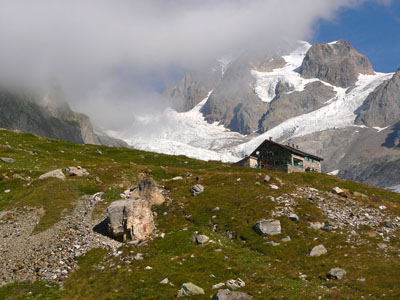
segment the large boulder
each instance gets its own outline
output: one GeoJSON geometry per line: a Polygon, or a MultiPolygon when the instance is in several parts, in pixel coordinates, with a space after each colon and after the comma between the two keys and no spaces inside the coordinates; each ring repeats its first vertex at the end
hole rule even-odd
{"type": "Polygon", "coordinates": [[[266,234],[272,235],[276,235],[281,233],[281,225],[279,220],[267,219],[269,220],[263,219],[265,220],[258,221],[253,227],[256,232],[261,235],[266,234]]]}
{"type": "Polygon", "coordinates": [[[242,292],[234,292],[227,289],[225,290],[219,290],[212,298],[212,300],[251,300],[254,298],[250,295],[242,292]]]}
{"type": "Polygon", "coordinates": [[[160,205],[164,203],[165,202],[165,198],[164,197],[161,193],[155,180],[151,178],[145,178],[141,180],[140,181],[137,187],[131,194],[131,198],[134,199],[143,199],[149,202],[150,204],[155,205],[160,205]]]}
{"type": "Polygon", "coordinates": [[[55,178],[63,180],[67,179],[66,178],[66,177],[60,168],[55,170],[51,171],[41,175],[39,178],[40,179],[55,178]]]}
{"type": "Polygon", "coordinates": [[[148,201],[139,199],[135,200],[131,199],[129,200],[121,200],[113,202],[107,209],[108,232],[114,239],[125,241],[126,239],[145,240],[151,236],[155,228],[151,206],[148,201]]]}
{"type": "Polygon", "coordinates": [[[183,283],[181,288],[178,293],[177,297],[182,297],[198,295],[205,294],[204,290],[201,288],[190,282],[186,283],[183,283]]]}

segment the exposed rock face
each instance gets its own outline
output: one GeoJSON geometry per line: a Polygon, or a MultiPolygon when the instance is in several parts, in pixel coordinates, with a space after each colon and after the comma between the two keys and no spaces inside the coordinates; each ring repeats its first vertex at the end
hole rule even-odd
{"type": "Polygon", "coordinates": [[[279,92],[272,103],[271,101],[269,108],[260,121],[260,128],[261,132],[265,132],[286,120],[315,110],[323,106],[325,102],[332,98],[336,95],[332,88],[318,81],[307,84],[304,91],[296,91],[291,93],[279,92]]]}
{"type": "Polygon", "coordinates": [[[151,178],[145,178],[141,180],[140,181],[137,188],[131,193],[130,197],[134,199],[144,199],[153,205],[160,205],[164,203],[165,202],[165,198],[164,197],[159,190],[157,183],[151,178]]]}
{"type": "Polygon", "coordinates": [[[0,91],[0,128],[3,128],[36,134],[40,136],[82,144],[101,144],[113,146],[128,146],[125,142],[109,137],[104,134],[97,134],[94,130],[89,118],[86,115],[78,113],[72,111],[67,103],[56,96],[49,96],[40,100],[37,96],[5,91],[0,91]]]}
{"type": "Polygon", "coordinates": [[[60,180],[65,180],[66,178],[64,174],[61,169],[58,169],[51,171],[41,175],[39,178],[40,179],[53,178],[62,179],[60,180]]]}
{"type": "Polygon", "coordinates": [[[177,297],[184,297],[189,296],[200,295],[205,294],[203,289],[190,282],[186,283],[184,283],[178,293],[177,297]]]}
{"type": "Polygon", "coordinates": [[[359,74],[374,74],[373,69],[367,57],[357,52],[350,43],[344,40],[339,41],[327,44],[323,43],[318,43],[312,46],[304,59],[300,69],[301,75],[305,78],[317,78],[337,86],[345,88],[352,86],[357,80],[359,74]]]}
{"type": "Polygon", "coordinates": [[[153,215],[150,208],[150,204],[147,200],[121,200],[113,202],[107,209],[108,230],[110,235],[116,239],[125,241],[126,239],[145,240],[151,236],[155,227],[153,219],[153,215]]]}
{"type": "Polygon", "coordinates": [[[250,295],[245,293],[239,292],[234,292],[227,289],[225,290],[220,290],[213,296],[212,300],[251,300],[254,298],[250,295]]]}
{"type": "Polygon", "coordinates": [[[164,93],[170,100],[173,108],[180,112],[189,111],[201,101],[206,98],[208,94],[217,84],[221,79],[222,76],[220,72],[212,71],[204,74],[200,72],[190,71],[192,72],[187,72],[181,80],[177,85],[170,88],[164,93]]]}
{"type": "Polygon", "coordinates": [[[281,225],[279,220],[267,219],[269,220],[262,220],[258,222],[254,225],[254,229],[258,234],[263,235],[263,234],[276,235],[281,233],[281,225]]]}
{"type": "Polygon", "coordinates": [[[198,244],[204,244],[208,242],[210,240],[208,236],[200,234],[196,234],[195,232],[191,238],[192,241],[198,244]]]}
{"type": "Polygon", "coordinates": [[[247,62],[240,60],[229,67],[220,83],[213,91],[203,108],[203,113],[207,121],[212,122],[219,122],[233,131],[239,132],[243,134],[250,134],[258,129],[259,120],[266,110],[267,105],[259,100],[258,96],[251,87],[251,83],[255,80],[251,77],[250,68],[247,62]]]}
{"type": "Polygon", "coordinates": [[[365,100],[357,118],[356,119],[356,124],[365,125],[371,127],[375,126],[380,127],[385,127],[389,125],[392,125],[400,120],[400,68],[393,76],[392,78],[384,82],[375,89],[365,100]]]}

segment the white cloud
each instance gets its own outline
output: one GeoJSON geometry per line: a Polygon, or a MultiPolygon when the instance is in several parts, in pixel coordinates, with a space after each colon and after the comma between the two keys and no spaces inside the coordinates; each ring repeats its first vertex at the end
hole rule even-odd
{"type": "MultiPolygon", "coordinates": [[[[170,79],[172,71],[198,67],[204,65],[222,54],[236,50],[272,51],[289,40],[307,39],[312,36],[314,23],[320,18],[331,19],[340,8],[358,5],[365,1],[355,0],[209,0],[122,0],[118,1],[98,0],[0,0],[0,83],[16,81],[25,85],[46,87],[56,82],[64,89],[74,105],[101,122],[97,116],[102,115],[103,121],[119,116],[128,120],[138,103],[147,102],[149,98],[156,98],[153,88],[170,79]],[[127,106],[120,111],[116,108],[122,104],[127,106]]],[[[377,1],[388,4],[385,0],[377,1]]]]}

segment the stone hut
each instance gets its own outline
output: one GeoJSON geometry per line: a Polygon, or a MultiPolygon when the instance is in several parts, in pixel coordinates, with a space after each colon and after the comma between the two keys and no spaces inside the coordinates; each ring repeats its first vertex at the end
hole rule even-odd
{"type": "Polygon", "coordinates": [[[255,168],[264,168],[281,171],[289,173],[310,171],[321,172],[321,163],[323,159],[315,155],[299,150],[298,146],[291,144],[286,145],[275,142],[270,138],[261,143],[251,154],[235,164],[241,166],[249,166],[255,168]],[[255,159],[257,163],[253,163],[255,159]]]}

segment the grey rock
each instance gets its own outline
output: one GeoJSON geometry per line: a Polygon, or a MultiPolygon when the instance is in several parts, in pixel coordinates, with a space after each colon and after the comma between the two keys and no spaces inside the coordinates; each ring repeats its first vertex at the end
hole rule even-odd
{"type": "Polygon", "coordinates": [[[7,163],[14,163],[15,161],[15,159],[7,157],[0,157],[0,161],[7,163]]]}
{"type": "Polygon", "coordinates": [[[204,244],[208,242],[210,240],[208,236],[200,234],[199,234],[196,233],[192,235],[191,240],[196,243],[199,244],[204,244]]]}
{"type": "Polygon", "coordinates": [[[289,215],[289,219],[293,221],[299,221],[299,218],[297,214],[296,214],[293,213],[289,215]]]}
{"type": "Polygon", "coordinates": [[[309,227],[312,229],[318,230],[322,228],[323,227],[323,223],[319,222],[310,222],[309,227]]]}
{"type": "Polygon", "coordinates": [[[177,297],[182,297],[200,295],[205,294],[203,289],[190,282],[186,283],[183,283],[181,288],[178,293],[177,297]]]}
{"type": "Polygon", "coordinates": [[[251,300],[254,298],[250,295],[242,292],[235,292],[227,289],[225,290],[219,290],[212,298],[212,300],[251,300]]]}
{"type": "Polygon", "coordinates": [[[278,92],[274,100],[270,103],[268,108],[260,121],[260,128],[261,132],[265,132],[286,120],[315,110],[325,105],[325,102],[333,98],[336,94],[332,88],[320,82],[313,82],[306,85],[304,91],[295,91],[291,93],[278,92]]]}
{"type": "Polygon", "coordinates": [[[193,186],[191,190],[191,195],[194,196],[195,196],[203,192],[204,192],[204,186],[200,185],[201,184],[197,184],[193,186]]]}
{"type": "Polygon", "coordinates": [[[62,179],[60,180],[65,180],[66,178],[64,174],[61,169],[58,169],[51,171],[41,175],[39,178],[40,179],[53,178],[62,179]]]}
{"type": "Polygon", "coordinates": [[[328,278],[337,279],[335,280],[340,280],[346,275],[346,271],[344,269],[338,268],[333,268],[327,273],[328,278]]]}
{"type": "Polygon", "coordinates": [[[165,198],[164,197],[160,191],[157,184],[153,178],[145,178],[141,180],[140,180],[137,188],[131,193],[130,192],[130,197],[133,199],[143,199],[149,202],[150,204],[155,205],[160,205],[164,203],[165,202],[165,198]]]}
{"type": "Polygon", "coordinates": [[[355,122],[356,124],[365,125],[371,127],[384,127],[391,125],[400,121],[400,100],[399,102],[400,94],[400,68],[393,76],[391,79],[385,81],[376,88],[373,92],[368,95],[359,111],[359,115],[357,117],[355,122]]]}
{"type": "Polygon", "coordinates": [[[253,227],[256,232],[261,235],[265,234],[274,235],[281,234],[281,225],[279,220],[267,219],[269,220],[263,219],[265,220],[258,221],[253,227]]]}
{"type": "Polygon", "coordinates": [[[280,188],[278,186],[274,184],[270,184],[268,187],[271,189],[277,190],[280,188]]]}
{"type": "Polygon", "coordinates": [[[264,182],[269,182],[271,179],[272,178],[268,175],[265,175],[264,180],[264,182]]]}
{"type": "Polygon", "coordinates": [[[241,288],[245,286],[245,282],[242,279],[238,278],[236,280],[232,279],[228,280],[225,284],[227,287],[232,289],[235,290],[239,288],[241,288]]]}
{"type": "Polygon", "coordinates": [[[284,238],[280,241],[284,242],[287,242],[291,241],[291,240],[290,236],[288,236],[284,238]]]}
{"type": "Polygon", "coordinates": [[[226,285],[224,284],[226,283],[219,283],[214,285],[213,284],[212,289],[218,289],[226,285]]]}
{"type": "Polygon", "coordinates": [[[359,74],[374,74],[373,69],[367,57],[357,52],[350,43],[344,40],[341,40],[334,43],[324,44],[326,43],[317,43],[312,46],[307,53],[300,68],[300,74],[305,78],[317,78],[339,87],[347,88],[355,84],[359,74]]]}
{"type": "Polygon", "coordinates": [[[327,253],[327,249],[322,245],[317,245],[319,246],[316,246],[310,251],[309,256],[313,257],[316,256],[317,256],[317,257],[327,253]]]}
{"type": "Polygon", "coordinates": [[[167,278],[165,278],[158,283],[163,284],[168,284],[169,283],[169,279],[167,278]]]}

